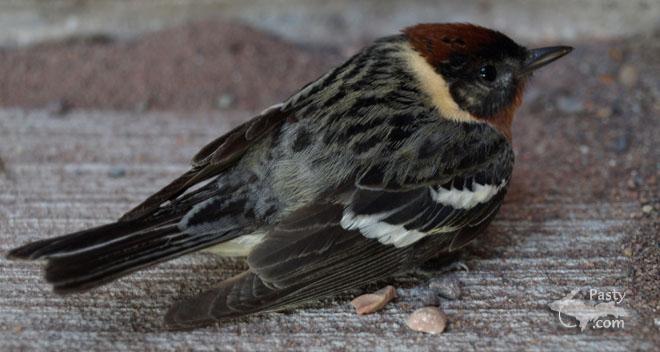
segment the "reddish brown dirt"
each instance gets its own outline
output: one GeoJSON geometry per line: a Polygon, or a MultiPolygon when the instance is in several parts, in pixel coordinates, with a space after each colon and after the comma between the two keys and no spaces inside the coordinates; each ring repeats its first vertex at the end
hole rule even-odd
{"type": "Polygon", "coordinates": [[[0,75],[3,83],[0,87],[0,105],[15,107],[84,108],[126,110],[207,110],[219,108],[260,109],[284,99],[303,84],[314,79],[341,58],[330,50],[306,50],[246,26],[219,20],[208,20],[148,34],[130,42],[114,41],[106,36],[43,44],[34,47],[0,51],[0,75]]]}

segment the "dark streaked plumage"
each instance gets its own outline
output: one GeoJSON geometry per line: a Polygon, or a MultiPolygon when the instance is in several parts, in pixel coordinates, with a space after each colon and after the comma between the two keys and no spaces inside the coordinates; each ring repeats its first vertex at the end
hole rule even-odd
{"type": "Polygon", "coordinates": [[[498,210],[509,184],[513,165],[510,124],[529,73],[525,67],[554,60],[569,51],[564,47],[539,54],[519,46],[502,34],[472,25],[420,25],[404,30],[404,34],[380,39],[335,69],[301,89],[298,93],[205,146],[194,158],[191,169],[112,224],[26,245],[9,252],[12,258],[48,260],[45,277],[59,293],[86,290],[158,262],[206,248],[222,255],[245,255],[251,269],[194,298],[178,302],[167,315],[166,322],[174,328],[187,328],[257,312],[278,310],[359,286],[412,269],[432,258],[458,250],[481,232],[498,210]]]}

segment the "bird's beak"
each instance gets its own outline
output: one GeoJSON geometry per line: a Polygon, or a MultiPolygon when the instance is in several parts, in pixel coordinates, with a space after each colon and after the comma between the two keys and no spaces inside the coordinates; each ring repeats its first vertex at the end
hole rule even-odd
{"type": "Polygon", "coordinates": [[[528,74],[539,68],[544,66],[564,56],[573,50],[573,48],[568,46],[556,46],[552,47],[548,47],[533,49],[528,51],[528,55],[523,65],[522,74],[528,74]]]}

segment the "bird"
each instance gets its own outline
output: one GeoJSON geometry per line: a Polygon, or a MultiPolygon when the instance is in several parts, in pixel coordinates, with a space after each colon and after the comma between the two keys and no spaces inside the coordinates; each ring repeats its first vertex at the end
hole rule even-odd
{"type": "Polygon", "coordinates": [[[193,157],[190,169],[119,218],[116,222],[49,239],[29,243],[8,252],[8,259],[46,260],[44,277],[57,294],[84,292],[144,268],[194,252],[205,251],[223,256],[244,257],[248,269],[194,296],[175,302],[165,315],[165,325],[173,329],[192,329],[253,314],[289,309],[311,301],[329,297],[404,273],[435,259],[449,257],[483,233],[500,208],[511,180],[514,161],[511,125],[528,80],[536,70],[571,52],[571,46],[557,46],[527,49],[500,32],[469,23],[424,23],[405,28],[398,34],[381,38],[284,100],[207,144],[193,157]]]}

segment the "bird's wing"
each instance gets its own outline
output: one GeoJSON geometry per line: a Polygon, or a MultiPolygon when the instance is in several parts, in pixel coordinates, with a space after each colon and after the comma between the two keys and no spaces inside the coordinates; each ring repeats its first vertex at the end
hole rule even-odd
{"type": "MultiPolygon", "coordinates": [[[[409,246],[429,236],[447,238],[447,247],[438,249],[449,251],[457,250],[474,238],[471,229],[489,221],[499,208],[506,193],[508,179],[493,185],[482,185],[475,182],[472,178],[468,178],[460,189],[452,185],[451,181],[446,186],[427,186],[407,191],[360,189],[355,192],[352,203],[346,208],[341,221],[343,228],[359,230],[365,237],[377,239],[380,243],[402,247],[409,246]]],[[[455,178],[457,182],[463,182],[463,178],[455,178]]]]}
{"type": "Polygon", "coordinates": [[[461,125],[445,122],[431,125],[420,131],[430,131],[430,133],[420,133],[406,144],[381,158],[377,158],[357,176],[356,189],[342,219],[342,225],[348,229],[357,229],[370,238],[376,238],[382,243],[403,247],[415,242],[432,234],[456,234],[448,250],[454,250],[470,241],[475,233],[469,230],[487,222],[498,209],[506,193],[513,166],[513,150],[506,139],[487,125],[461,125]]]}
{"type": "Polygon", "coordinates": [[[235,128],[231,131],[212,141],[202,148],[192,159],[192,168],[121,217],[119,221],[127,221],[136,219],[152,213],[156,210],[165,202],[175,199],[191,187],[212,177],[216,176],[232,165],[257,141],[284,122],[292,114],[284,109],[282,104],[277,104],[267,109],[259,115],[235,128]]]}
{"type": "MultiPolygon", "coordinates": [[[[291,214],[266,235],[264,240],[252,250],[248,258],[250,270],[223,282],[217,287],[194,298],[177,303],[166,316],[166,323],[173,328],[190,328],[222,320],[258,312],[279,310],[319,298],[326,297],[382,279],[412,267],[433,256],[459,247],[474,238],[475,228],[493,216],[505,193],[505,188],[495,190],[476,199],[466,197],[461,203],[450,197],[437,196],[440,191],[425,185],[410,190],[392,189],[360,189],[359,181],[351,190],[346,203],[332,202],[318,202],[300,209],[291,214]],[[425,245],[427,238],[433,238],[433,245],[425,245]]],[[[466,192],[471,185],[465,185],[466,192]]]]}
{"type": "Polygon", "coordinates": [[[322,297],[330,296],[365,283],[387,277],[409,265],[413,252],[411,247],[403,248],[381,245],[378,241],[366,238],[358,231],[343,229],[340,223],[343,210],[343,205],[326,203],[309,206],[294,212],[267,235],[265,241],[254,248],[248,258],[250,270],[223,282],[219,286],[196,297],[179,302],[172,307],[166,316],[166,325],[176,329],[185,329],[258,312],[279,310],[322,297]]]}

